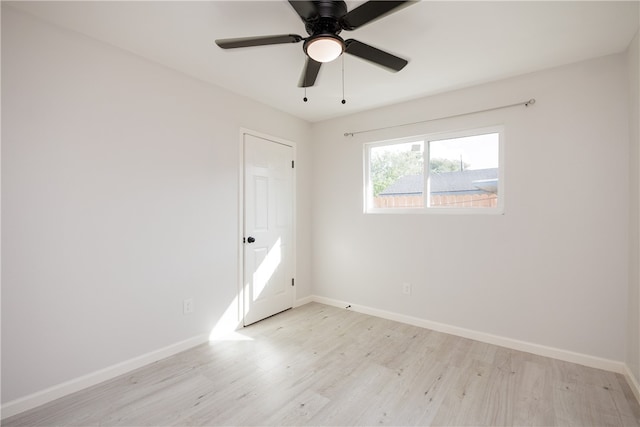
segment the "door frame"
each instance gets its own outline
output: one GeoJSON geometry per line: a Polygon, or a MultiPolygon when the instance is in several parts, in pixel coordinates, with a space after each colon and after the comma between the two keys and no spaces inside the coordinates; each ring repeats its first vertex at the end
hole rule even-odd
{"type": "MultiPolygon", "coordinates": [[[[245,326],[244,291],[244,245],[243,241],[245,226],[245,215],[244,208],[245,188],[244,183],[245,169],[244,146],[244,136],[247,134],[266,140],[291,147],[293,152],[292,155],[294,163],[292,182],[292,251],[292,261],[293,265],[292,270],[293,277],[297,278],[297,253],[296,249],[297,233],[297,154],[297,145],[295,142],[253,130],[241,127],[239,135],[238,201],[238,233],[237,242],[238,263],[237,267],[238,275],[237,287],[236,291],[238,304],[237,309],[239,325],[245,326]]],[[[297,294],[297,286],[293,286],[292,307],[295,305],[297,294]]]]}

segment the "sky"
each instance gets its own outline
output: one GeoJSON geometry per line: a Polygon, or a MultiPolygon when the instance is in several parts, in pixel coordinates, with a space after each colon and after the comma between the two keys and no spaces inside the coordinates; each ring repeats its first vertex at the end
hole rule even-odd
{"type": "MultiPolygon", "coordinates": [[[[443,158],[458,162],[462,159],[463,162],[468,165],[466,169],[474,169],[497,168],[499,165],[499,133],[490,133],[488,134],[438,140],[431,140],[429,145],[430,153],[430,158],[443,158]]],[[[400,151],[409,150],[422,152],[424,141],[414,141],[411,142],[381,146],[376,148],[376,150],[385,151],[400,151]]]]}
{"type": "Polygon", "coordinates": [[[460,161],[461,157],[463,162],[469,165],[466,169],[474,169],[497,168],[499,160],[499,136],[496,132],[492,134],[478,135],[467,137],[434,141],[430,141],[430,158],[444,158],[456,161],[460,161]]]}

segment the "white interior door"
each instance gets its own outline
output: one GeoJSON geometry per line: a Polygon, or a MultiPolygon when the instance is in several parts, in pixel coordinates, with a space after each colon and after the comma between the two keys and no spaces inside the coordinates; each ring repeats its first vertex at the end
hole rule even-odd
{"type": "Polygon", "coordinates": [[[250,324],[292,307],[294,298],[293,283],[293,147],[248,134],[244,134],[244,270],[243,291],[244,325],[250,324]]]}

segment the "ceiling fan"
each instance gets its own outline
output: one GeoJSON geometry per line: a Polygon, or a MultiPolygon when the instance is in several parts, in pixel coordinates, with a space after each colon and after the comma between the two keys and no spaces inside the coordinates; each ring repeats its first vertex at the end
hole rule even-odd
{"type": "Polygon", "coordinates": [[[407,65],[408,61],[354,39],[343,40],[338,34],[343,30],[349,31],[354,30],[384,16],[397,11],[417,1],[391,1],[371,0],[348,12],[345,1],[312,0],[289,0],[290,4],[303,21],[310,37],[304,37],[294,34],[288,34],[239,38],[219,39],[214,42],[223,49],[303,42],[303,49],[307,57],[305,65],[299,82],[299,87],[309,87],[314,85],[322,63],[332,61],[337,58],[343,53],[347,53],[374,63],[393,72],[399,71],[407,65]]]}

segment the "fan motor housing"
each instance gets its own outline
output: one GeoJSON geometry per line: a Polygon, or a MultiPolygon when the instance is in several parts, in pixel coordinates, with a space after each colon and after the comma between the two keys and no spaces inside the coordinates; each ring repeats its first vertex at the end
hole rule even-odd
{"type": "Polygon", "coordinates": [[[343,1],[313,1],[317,10],[317,16],[306,21],[305,29],[310,36],[329,33],[337,35],[343,30],[339,20],[343,16],[347,13],[347,4],[343,1]]]}
{"type": "Polygon", "coordinates": [[[347,6],[345,1],[331,1],[315,0],[311,2],[314,3],[316,7],[317,13],[319,17],[332,17],[336,19],[336,20],[341,17],[347,13],[347,6]]]}

